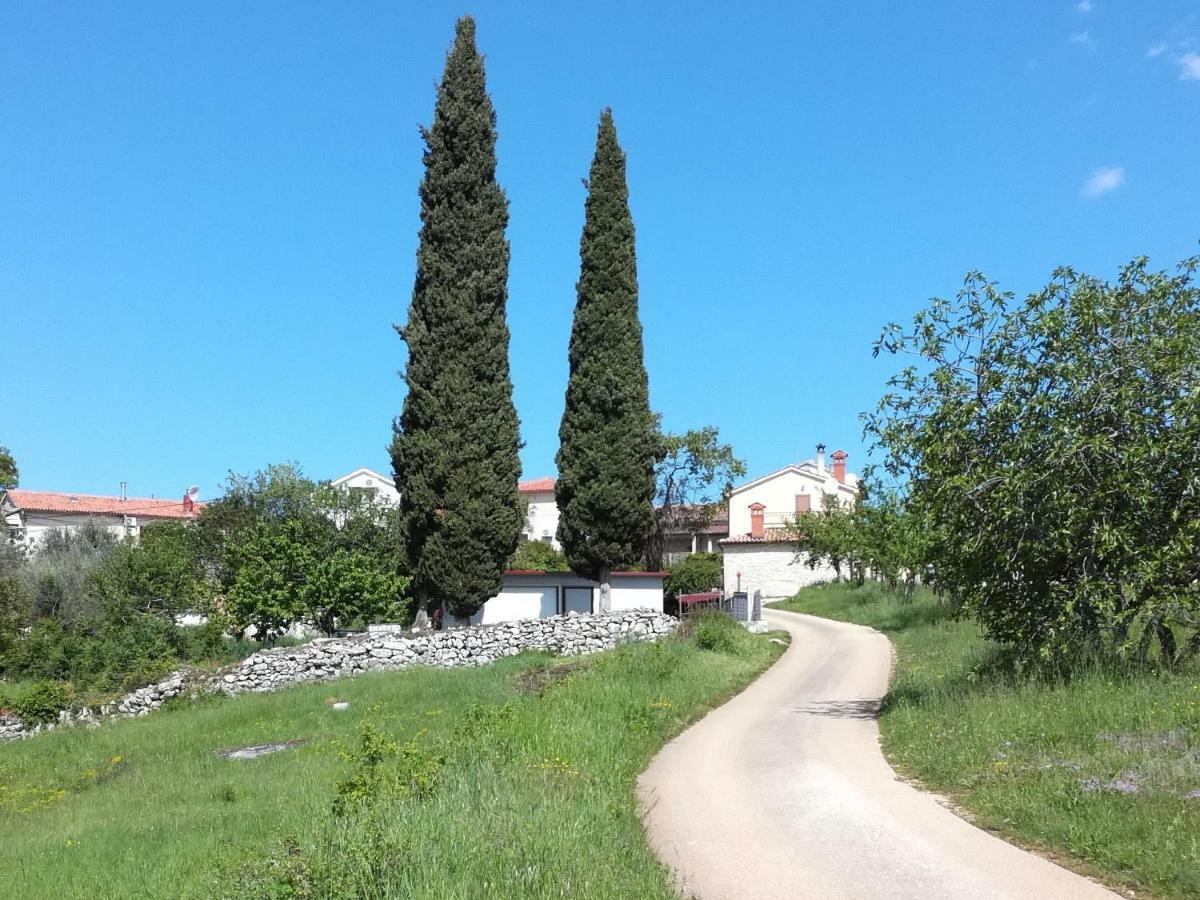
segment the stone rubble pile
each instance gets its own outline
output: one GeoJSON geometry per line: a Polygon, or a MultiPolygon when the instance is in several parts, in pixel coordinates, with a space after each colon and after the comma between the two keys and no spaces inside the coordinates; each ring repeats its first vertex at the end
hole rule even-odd
{"type": "Polygon", "coordinates": [[[336,639],[317,639],[302,646],[259,651],[238,664],[213,673],[180,669],[158,683],[135,690],[114,703],[96,709],[64,710],[56,723],[29,728],[16,716],[0,714],[0,742],[27,736],[58,727],[77,725],[98,726],[103,719],[144,716],[174,697],[204,693],[270,692],[292,685],[336,679],[375,670],[397,670],[419,665],[443,668],[484,665],[526,650],[544,650],[567,657],[609,649],[624,641],[655,641],[673,632],[678,620],[653,610],[636,610],[599,615],[564,614],[547,618],[447,630],[406,637],[397,632],[377,632],[336,639]]]}

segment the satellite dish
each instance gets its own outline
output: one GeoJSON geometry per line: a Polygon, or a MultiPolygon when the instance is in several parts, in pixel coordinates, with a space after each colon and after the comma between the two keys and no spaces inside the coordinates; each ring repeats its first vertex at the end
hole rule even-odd
{"type": "Polygon", "coordinates": [[[193,500],[199,495],[200,491],[199,487],[197,485],[193,485],[187,490],[186,495],[193,500]]]}

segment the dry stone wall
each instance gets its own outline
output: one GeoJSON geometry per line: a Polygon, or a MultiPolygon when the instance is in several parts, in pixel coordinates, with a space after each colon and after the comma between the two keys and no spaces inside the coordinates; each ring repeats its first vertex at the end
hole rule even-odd
{"type": "Polygon", "coordinates": [[[62,711],[58,722],[29,728],[18,717],[0,715],[0,742],[23,737],[58,727],[81,725],[98,727],[103,719],[143,716],[175,697],[205,693],[269,692],[297,684],[325,681],[375,670],[397,670],[418,666],[446,668],[483,665],[528,650],[540,649],[566,656],[602,651],[626,640],[655,641],[673,632],[678,620],[657,611],[634,610],[604,615],[569,614],[545,618],[419,634],[389,632],[358,635],[337,639],[318,639],[298,647],[265,650],[216,673],[180,669],[158,683],[134,691],[113,703],[95,710],[62,711]]]}

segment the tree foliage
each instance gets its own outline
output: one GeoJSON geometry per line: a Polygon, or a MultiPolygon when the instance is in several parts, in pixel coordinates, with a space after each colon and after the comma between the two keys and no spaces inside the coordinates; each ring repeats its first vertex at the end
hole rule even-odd
{"type": "Polygon", "coordinates": [[[735,481],[746,474],[745,462],[736,456],[731,445],[720,441],[718,427],[706,426],[679,434],[662,435],[661,456],[655,468],[656,493],[655,502],[655,525],[647,556],[647,564],[652,570],[661,568],[665,545],[665,535],[669,527],[685,531],[698,531],[708,526],[723,509],[735,481]]]}
{"type": "Polygon", "coordinates": [[[486,89],[483,59],[476,49],[474,20],[461,18],[437,93],[433,125],[423,130],[425,175],[420,187],[422,223],[415,284],[406,324],[398,330],[408,347],[407,392],[390,451],[401,501],[401,524],[416,595],[423,606],[444,604],[455,616],[468,616],[501,590],[504,565],[516,547],[523,522],[517,486],[520,473],[518,421],[513,401],[508,356],[509,332],[505,316],[509,249],[505,234],[508,217],[507,201],[496,179],[496,115],[486,89]]]}
{"type": "Polygon", "coordinates": [[[1150,271],[1144,257],[1125,265],[1114,284],[1060,268],[1046,288],[1020,302],[975,272],[954,300],[934,300],[907,330],[894,325],[885,330],[875,351],[913,355],[918,359],[891,380],[891,390],[867,419],[867,429],[887,451],[887,468],[908,490],[910,506],[923,523],[936,583],[982,624],[987,635],[1041,660],[1088,655],[1145,657],[1156,643],[1167,663],[1200,649],[1200,416],[1200,293],[1192,280],[1200,259],[1185,260],[1174,274],[1150,271]]]}
{"type": "Polygon", "coordinates": [[[19,483],[19,473],[17,465],[11,453],[7,447],[0,445],[0,489],[17,487],[19,483]]]}
{"type": "Polygon", "coordinates": [[[824,566],[833,567],[837,580],[845,578],[861,585],[868,577],[882,582],[890,589],[910,597],[926,566],[926,550],[919,523],[900,495],[894,492],[883,493],[877,498],[871,497],[865,481],[860,481],[860,495],[851,506],[839,505],[831,494],[822,498],[822,510],[798,514],[791,527],[796,539],[797,560],[812,569],[824,566]]]}
{"type": "Polygon", "coordinates": [[[655,463],[661,452],[657,424],[649,409],[648,380],[643,357],[642,329],[639,319],[634,226],[628,203],[625,157],[618,140],[610,109],[601,114],[594,158],[591,165],[580,248],[581,270],[569,348],[569,376],[564,414],[561,421],[556,498],[560,513],[558,535],[573,571],[601,582],[601,609],[607,608],[609,574],[613,569],[642,562],[654,525],[655,463]]]}
{"type": "Polygon", "coordinates": [[[667,596],[675,598],[682,594],[703,592],[722,588],[723,576],[722,556],[718,553],[696,553],[690,554],[671,566],[667,576],[664,580],[664,591],[667,596]]]}
{"type": "Polygon", "coordinates": [[[547,543],[542,541],[522,541],[510,560],[508,568],[519,570],[544,571],[567,571],[570,567],[564,554],[547,543]]]}

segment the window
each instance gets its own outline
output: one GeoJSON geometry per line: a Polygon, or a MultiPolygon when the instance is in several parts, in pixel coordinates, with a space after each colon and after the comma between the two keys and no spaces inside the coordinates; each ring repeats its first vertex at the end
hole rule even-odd
{"type": "Polygon", "coordinates": [[[811,511],[811,496],[806,494],[797,494],[795,497],[795,513],[802,513],[811,511]]]}

